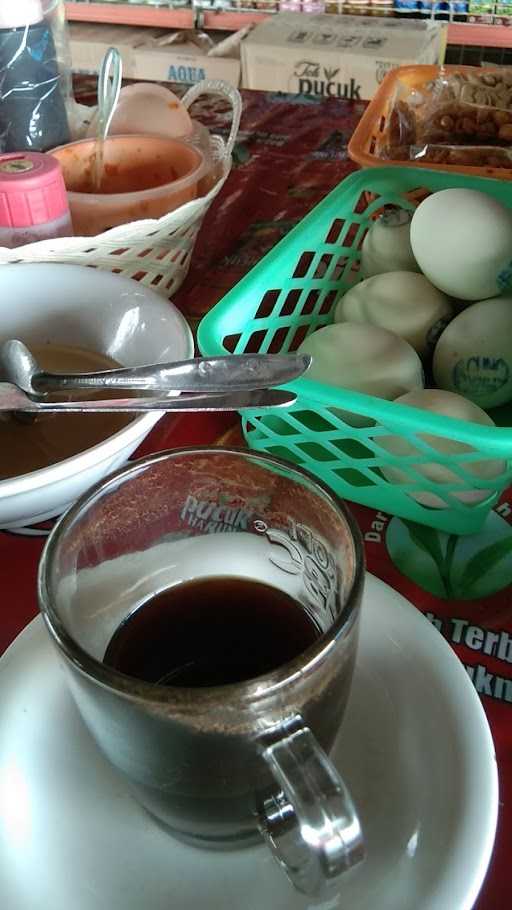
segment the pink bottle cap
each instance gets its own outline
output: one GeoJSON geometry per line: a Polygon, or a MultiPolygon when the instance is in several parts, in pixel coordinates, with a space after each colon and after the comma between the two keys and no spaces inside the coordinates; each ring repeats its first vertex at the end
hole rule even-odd
{"type": "Polygon", "coordinates": [[[67,213],[69,208],[67,195],[60,164],[57,159],[47,154],[35,152],[22,152],[0,155],[0,226],[14,228],[28,227],[53,221],[67,213]]]}
{"type": "Polygon", "coordinates": [[[32,25],[43,20],[43,7],[42,0],[11,0],[11,2],[0,2],[0,29],[8,29],[24,27],[32,25]]]}

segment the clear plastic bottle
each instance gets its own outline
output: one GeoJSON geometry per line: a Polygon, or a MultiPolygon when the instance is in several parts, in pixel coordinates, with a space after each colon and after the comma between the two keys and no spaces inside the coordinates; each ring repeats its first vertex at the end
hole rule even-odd
{"type": "MultiPolygon", "coordinates": [[[[65,78],[59,67],[58,53],[55,42],[53,24],[63,10],[63,3],[52,0],[0,0],[0,151],[9,152],[24,150],[45,151],[69,141],[70,136],[65,99],[65,78]]],[[[57,32],[58,42],[65,37],[57,32]]]]}

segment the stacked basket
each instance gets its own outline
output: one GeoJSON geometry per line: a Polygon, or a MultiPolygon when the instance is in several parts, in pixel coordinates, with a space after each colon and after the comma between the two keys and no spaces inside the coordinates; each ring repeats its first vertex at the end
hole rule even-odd
{"type": "Polygon", "coordinates": [[[220,80],[206,80],[193,86],[182,99],[187,110],[201,95],[218,95],[230,102],[232,110],[231,131],[226,142],[219,136],[210,136],[210,151],[213,166],[218,176],[215,184],[207,195],[193,200],[157,220],[143,220],[120,226],[94,237],[76,237],[47,240],[12,249],[0,248],[0,264],[19,262],[57,262],[84,265],[112,271],[137,280],[168,297],[172,296],[182,284],[188,272],[197,236],[206,213],[227,179],[232,163],[231,155],[238,131],[241,113],[241,100],[239,92],[227,83],[220,80]]]}

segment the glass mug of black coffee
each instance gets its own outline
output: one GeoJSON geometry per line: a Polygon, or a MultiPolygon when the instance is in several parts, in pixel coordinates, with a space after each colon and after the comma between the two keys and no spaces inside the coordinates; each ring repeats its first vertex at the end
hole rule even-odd
{"type": "Polygon", "coordinates": [[[308,473],[277,459],[237,449],[204,448],[169,451],[130,464],[86,493],[59,522],[46,543],[39,570],[39,598],[44,620],[65,667],[68,683],[81,715],[103,753],[122,774],[140,803],[176,837],[203,847],[237,847],[263,836],[295,887],[312,896],[337,885],[339,875],[364,857],[362,832],[350,794],[327,756],[341,724],[354,668],[364,576],[364,554],[359,530],[347,509],[308,473]]]}

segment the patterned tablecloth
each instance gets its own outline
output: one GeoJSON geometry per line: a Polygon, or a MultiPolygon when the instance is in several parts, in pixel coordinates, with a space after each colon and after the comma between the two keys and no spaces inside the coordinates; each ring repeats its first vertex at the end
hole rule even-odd
{"type": "MultiPolygon", "coordinates": [[[[512,866],[508,854],[512,839],[512,490],[488,517],[484,530],[476,537],[455,539],[426,528],[419,531],[399,519],[355,505],[354,510],[365,537],[368,569],[398,590],[420,609],[452,644],[482,698],[495,740],[500,777],[500,812],[498,834],[491,867],[476,906],[480,910],[504,910],[511,904],[512,866]]],[[[209,308],[338,182],[354,169],[346,154],[347,142],[363,109],[362,103],[245,92],[242,126],[235,152],[235,169],[208,215],[199,238],[191,271],[175,301],[194,326],[209,308]]],[[[38,527],[19,534],[0,532],[0,654],[36,613],[35,583],[37,564],[48,527],[38,527]]],[[[187,415],[162,419],[137,454],[188,444],[229,442],[243,444],[236,416],[187,415]]],[[[216,131],[227,133],[227,114],[223,102],[198,102],[197,116],[216,131]]],[[[82,83],[82,101],[91,84],[82,83]]]]}

